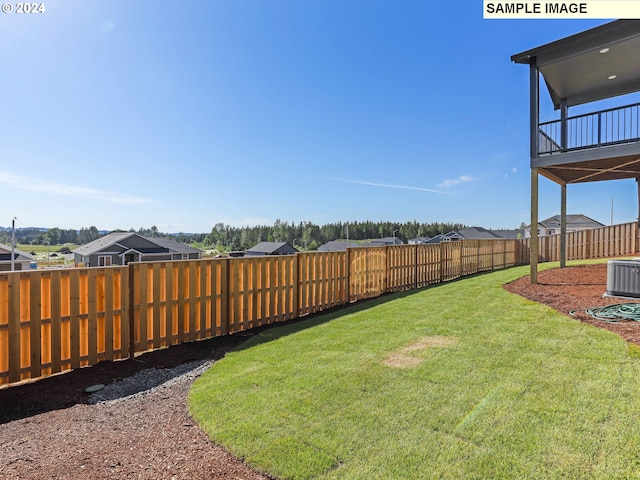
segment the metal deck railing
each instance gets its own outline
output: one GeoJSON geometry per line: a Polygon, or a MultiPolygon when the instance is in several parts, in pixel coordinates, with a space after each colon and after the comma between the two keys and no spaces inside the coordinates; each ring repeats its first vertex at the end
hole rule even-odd
{"type": "Polygon", "coordinates": [[[640,142],[640,103],[629,105],[566,118],[567,131],[566,142],[563,149],[561,120],[539,123],[538,150],[538,155],[546,155],[583,149],[596,148],[604,146],[636,142],[640,142]]]}

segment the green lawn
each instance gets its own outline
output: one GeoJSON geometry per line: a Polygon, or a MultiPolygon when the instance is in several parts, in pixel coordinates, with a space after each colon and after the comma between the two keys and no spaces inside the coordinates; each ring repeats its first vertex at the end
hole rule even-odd
{"type": "Polygon", "coordinates": [[[306,479],[391,479],[436,478],[453,479],[640,478],[640,352],[612,333],[577,322],[546,307],[505,292],[500,285],[528,273],[527,266],[473,277],[410,293],[393,295],[261,333],[217,363],[194,384],[189,399],[191,413],[213,440],[254,466],[279,478],[306,479]]]}

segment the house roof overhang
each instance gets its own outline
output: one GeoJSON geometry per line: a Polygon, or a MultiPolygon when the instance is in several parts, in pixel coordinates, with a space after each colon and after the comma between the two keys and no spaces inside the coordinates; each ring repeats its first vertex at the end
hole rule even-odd
{"type": "Polygon", "coordinates": [[[640,20],[616,20],[589,30],[513,55],[510,60],[520,64],[535,64],[543,76],[555,108],[559,109],[564,99],[568,107],[640,91],[640,20]]]}

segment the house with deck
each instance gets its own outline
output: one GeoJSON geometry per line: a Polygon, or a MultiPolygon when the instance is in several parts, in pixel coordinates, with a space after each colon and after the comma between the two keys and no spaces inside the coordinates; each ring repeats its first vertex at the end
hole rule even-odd
{"type": "MultiPolygon", "coordinates": [[[[529,149],[531,176],[531,225],[538,225],[539,179],[540,174],[560,186],[560,265],[566,266],[566,238],[567,224],[566,203],[568,186],[582,183],[632,179],[636,181],[640,198],[640,106],[637,102],[640,82],[640,20],[615,20],[583,32],[512,55],[511,60],[517,64],[527,65],[529,69],[529,149]],[[552,119],[540,118],[541,77],[557,114],[552,119]],[[570,107],[581,106],[581,114],[570,115],[570,107]],[[592,109],[599,101],[606,101],[608,108],[592,109]]],[[[537,283],[538,245],[538,229],[532,229],[530,244],[531,283],[537,283]]]]}

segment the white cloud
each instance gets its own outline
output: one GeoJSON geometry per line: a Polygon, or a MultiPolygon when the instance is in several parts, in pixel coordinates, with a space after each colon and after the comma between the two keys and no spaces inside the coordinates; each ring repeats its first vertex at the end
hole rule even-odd
{"type": "Polygon", "coordinates": [[[9,174],[0,172],[0,183],[17,189],[41,193],[84,198],[98,200],[106,202],[128,205],[137,205],[151,202],[150,199],[143,198],[115,192],[98,190],[87,187],[55,183],[40,179],[9,174]]]}
{"type": "Polygon", "coordinates": [[[349,183],[371,186],[377,187],[399,189],[414,190],[435,193],[443,194],[444,192],[438,190],[421,187],[401,185],[387,184],[378,183],[374,182],[357,180],[346,179],[334,178],[327,177],[326,179],[334,181],[349,183]]]}
{"type": "Polygon", "coordinates": [[[450,188],[450,187],[465,183],[469,183],[477,181],[477,179],[471,176],[467,175],[463,175],[453,179],[448,179],[443,181],[439,184],[437,186],[441,188],[450,188]]]}

